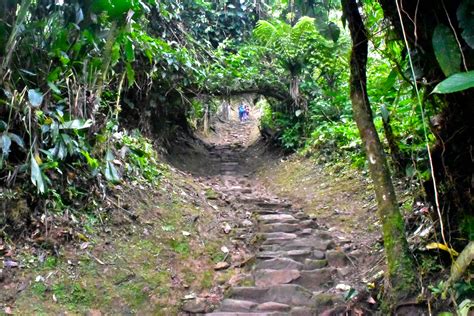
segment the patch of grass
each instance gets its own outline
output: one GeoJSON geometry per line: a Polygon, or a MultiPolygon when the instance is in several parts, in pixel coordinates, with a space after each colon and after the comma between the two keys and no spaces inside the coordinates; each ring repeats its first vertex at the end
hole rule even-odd
{"type": "Polygon", "coordinates": [[[214,200],[218,199],[218,195],[215,191],[210,188],[208,188],[207,190],[206,188],[205,194],[206,198],[210,200],[214,200]]]}
{"type": "Polygon", "coordinates": [[[211,271],[205,271],[202,275],[200,284],[201,288],[206,289],[208,289],[212,287],[213,285],[213,272],[211,271]]]}
{"type": "Polygon", "coordinates": [[[169,244],[172,250],[175,252],[184,256],[188,256],[190,253],[190,247],[188,241],[180,239],[171,239],[169,242],[169,244]]]}
{"type": "Polygon", "coordinates": [[[129,305],[134,308],[138,308],[146,302],[148,298],[148,292],[146,291],[147,287],[146,284],[142,283],[143,282],[139,282],[137,283],[132,283],[128,284],[122,288],[121,292],[122,296],[129,305]]]}
{"type": "Polygon", "coordinates": [[[58,264],[58,258],[54,256],[48,256],[45,260],[43,264],[43,268],[48,269],[54,269],[58,264]]]}
{"type": "Polygon", "coordinates": [[[40,297],[44,297],[45,293],[47,290],[47,289],[46,285],[40,282],[35,282],[31,287],[31,291],[34,296],[40,297]]]}
{"type": "Polygon", "coordinates": [[[52,291],[59,303],[63,303],[71,306],[72,310],[78,308],[80,309],[91,305],[93,298],[93,294],[87,289],[81,285],[77,283],[71,284],[59,283],[52,286],[52,291]]]}

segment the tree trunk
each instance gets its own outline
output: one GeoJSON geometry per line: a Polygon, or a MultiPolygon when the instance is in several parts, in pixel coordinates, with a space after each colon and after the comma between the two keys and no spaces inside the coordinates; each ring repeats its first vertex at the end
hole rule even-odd
{"type": "Polygon", "coordinates": [[[357,5],[356,0],[341,0],[344,16],[347,20],[353,44],[350,66],[351,74],[350,84],[354,118],[357,124],[364,146],[366,154],[368,158],[371,177],[374,183],[379,215],[382,223],[383,235],[388,272],[385,279],[390,284],[386,288],[389,301],[393,304],[414,294],[417,288],[413,261],[408,249],[403,220],[399,210],[385,155],[373,122],[373,116],[367,95],[366,80],[366,69],[368,49],[368,41],[366,31],[357,5]]]}
{"type": "Polygon", "coordinates": [[[387,142],[395,171],[400,175],[404,175],[407,163],[407,159],[403,155],[400,150],[397,140],[390,123],[390,116],[388,113],[387,116],[382,118],[384,131],[387,142]]]}

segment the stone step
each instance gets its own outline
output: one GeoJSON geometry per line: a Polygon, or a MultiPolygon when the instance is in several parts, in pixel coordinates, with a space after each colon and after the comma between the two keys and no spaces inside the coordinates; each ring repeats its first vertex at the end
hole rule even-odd
{"type": "Polygon", "coordinates": [[[335,245],[334,241],[330,240],[324,240],[316,237],[310,236],[310,237],[287,240],[281,243],[281,250],[286,250],[305,249],[309,247],[315,250],[322,250],[324,251],[330,249],[334,249],[335,245]]]}
{"type": "Polygon", "coordinates": [[[296,223],[300,222],[291,214],[285,213],[277,213],[279,214],[274,214],[262,215],[258,216],[258,220],[264,224],[286,223],[298,224],[296,223]]]}
{"type": "Polygon", "coordinates": [[[307,249],[302,249],[283,251],[262,251],[258,253],[257,252],[256,258],[265,260],[279,258],[289,258],[296,261],[303,263],[306,258],[318,259],[320,259],[314,256],[315,251],[314,251],[310,248],[305,248],[307,249]]]}
{"type": "Polygon", "coordinates": [[[291,208],[292,204],[284,202],[260,202],[262,203],[257,203],[257,206],[263,208],[278,209],[282,209],[282,210],[291,208]]]}
{"type": "Polygon", "coordinates": [[[255,267],[256,270],[261,269],[266,269],[283,270],[290,269],[301,270],[305,267],[306,261],[304,265],[302,263],[289,258],[276,258],[272,259],[258,262],[255,267]]]}
{"type": "Polygon", "coordinates": [[[288,316],[288,313],[270,312],[214,312],[212,313],[208,313],[204,315],[219,316],[288,316]]]}
{"type": "Polygon", "coordinates": [[[265,288],[251,287],[235,287],[230,290],[230,298],[237,300],[251,300],[258,303],[273,302],[294,306],[312,306],[313,304],[312,298],[313,294],[312,292],[297,284],[281,284],[265,288]]]}
{"type": "Polygon", "coordinates": [[[258,305],[256,302],[252,301],[245,300],[229,299],[224,299],[221,303],[220,308],[219,306],[219,311],[228,312],[248,312],[250,311],[258,305]]]}
{"type": "Polygon", "coordinates": [[[292,282],[299,278],[300,278],[300,271],[295,269],[288,269],[282,270],[284,269],[277,270],[265,269],[255,270],[255,285],[258,287],[267,287],[276,285],[281,284],[287,284],[292,282]]]}
{"type": "Polygon", "coordinates": [[[322,269],[308,270],[304,270],[300,271],[300,277],[291,283],[297,284],[309,290],[314,291],[320,290],[323,288],[332,286],[337,276],[337,269],[333,268],[320,268],[322,269]]]}
{"type": "Polygon", "coordinates": [[[316,228],[317,226],[316,222],[312,220],[307,220],[297,223],[294,224],[278,222],[271,224],[264,224],[260,226],[260,231],[263,232],[281,232],[292,233],[296,232],[301,231],[307,228],[316,228]]]}
{"type": "Polygon", "coordinates": [[[278,232],[274,232],[272,233],[265,233],[261,234],[263,238],[265,238],[264,242],[261,244],[266,245],[272,245],[276,244],[279,245],[285,243],[286,243],[290,240],[294,240],[298,237],[296,234],[290,233],[278,232]]]}

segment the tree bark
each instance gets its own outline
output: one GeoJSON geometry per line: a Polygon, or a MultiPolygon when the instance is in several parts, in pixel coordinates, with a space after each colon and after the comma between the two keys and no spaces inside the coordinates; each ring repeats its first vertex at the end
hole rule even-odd
{"type": "Polygon", "coordinates": [[[368,39],[356,0],[341,0],[344,16],[347,20],[353,44],[350,64],[351,76],[350,81],[352,106],[354,118],[357,124],[368,160],[371,177],[374,184],[379,216],[382,222],[383,236],[388,272],[385,279],[390,284],[386,288],[388,301],[392,304],[411,296],[415,293],[417,286],[413,261],[408,249],[403,219],[400,213],[386,158],[378,135],[373,122],[373,116],[367,95],[366,70],[368,50],[368,39]]]}
{"type": "Polygon", "coordinates": [[[392,160],[392,164],[397,174],[404,175],[407,163],[407,159],[403,155],[400,150],[397,140],[390,123],[390,115],[386,115],[388,116],[382,118],[384,131],[387,142],[392,160]]]}

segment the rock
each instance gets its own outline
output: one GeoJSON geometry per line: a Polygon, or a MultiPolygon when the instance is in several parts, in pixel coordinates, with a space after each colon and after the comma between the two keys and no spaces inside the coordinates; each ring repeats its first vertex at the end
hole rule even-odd
{"type": "Polygon", "coordinates": [[[326,255],[325,256],[325,252],[318,250],[313,251],[313,254],[312,254],[315,259],[324,259],[326,255]]]}
{"type": "Polygon", "coordinates": [[[270,312],[286,312],[290,311],[291,307],[288,305],[275,302],[267,302],[259,305],[256,308],[257,311],[270,312]]]}
{"type": "Polygon", "coordinates": [[[304,262],[304,269],[307,270],[313,270],[322,268],[328,265],[328,264],[327,260],[323,259],[311,259],[307,258],[304,262]]]}
{"type": "Polygon", "coordinates": [[[342,298],[339,295],[327,293],[318,293],[314,295],[313,299],[319,309],[326,307],[330,307],[342,302],[342,298]]]}
{"type": "Polygon", "coordinates": [[[257,287],[267,287],[279,284],[286,284],[291,282],[299,278],[300,274],[298,270],[257,270],[255,273],[255,283],[257,287]]]}
{"type": "Polygon", "coordinates": [[[312,252],[310,249],[300,249],[296,250],[293,250],[287,251],[287,256],[290,257],[295,260],[300,261],[301,261],[310,256],[311,256],[312,252]]]}
{"type": "Polygon", "coordinates": [[[294,216],[293,216],[289,214],[271,214],[267,215],[263,215],[259,216],[259,220],[263,222],[280,222],[297,221],[294,216]]]}
{"type": "Polygon", "coordinates": [[[252,300],[261,303],[265,302],[264,299],[269,289],[268,288],[246,287],[234,287],[232,288],[231,288],[229,293],[229,297],[236,299],[248,300],[252,300]]]}
{"type": "Polygon", "coordinates": [[[214,266],[214,270],[218,271],[221,270],[227,269],[230,265],[229,263],[222,261],[224,262],[219,262],[214,266]]]}
{"type": "Polygon", "coordinates": [[[312,292],[298,285],[292,284],[284,284],[282,285],[274,286],[268,289],[268,291],[265,296],[266,301],[278,302],[282,304],[292,305],[309,306],[313,304],[312,296],[312,292]]]}
{"type": "Polygon", "coordinates": [[[273,259],[259,262],[256,266],[256,269],[271,269],[276,270],[291,269],[300,270],[303,268],[303,264],[292,259],[288,258],[277,258],[273,259]]]}
{"type": "Polygon", "coordinates": [[[299,235],[302,236],[308,236],[312,234],[313,230],[312,228],[306,228],[300,231],[302,232],[299,232],[299,235]]]}
{"type": "Polygon", "coordinates": [[[306,307],[295,307],[291,309],[290,316],[312,316],[317,315],[313,309],[306,307]]]}
{"type": "Polygon", "coordinates": [[[289,241],[289,240],[293,240],[297,238],[297,234],[287,233],[278,232],[276,233],[266,233],[262,235],[266,238],[263,243],[264,245],[273,244],[283,244],[289,241]]]}
{"type": "Polygon", "coordinates": [[[195,299],[193,300],[192,300],[185,302],[181,309],[182,311],[190,313],[205,313],[207,310],[207,306],[205,301],[201,299],[195,299]]]}
{"type": "Polygon", "coordinates": [[[102,316],[102,312],[100,310],[94,309],[90,309],[92,310],[87,311],[86,316],[102,316]]]}
{"type": "Polygon", "coordinates": [[[336,272],[336,269],[330,268],[324,268],[320,269],[307,271],[300,271],[301,277],[294,282],[312,291],[317,290],[326,285],[331,285],[333,281],[333,276],[336,272]]]}
{"type": "Polygon", "coordinates": [[[222,311],[227,312],[247,312],[251,310],[258,305],[258,304],[252,301],[241,300],[231,299],[224,299],[221,304],[220,308],[218,308],[222,311]]]}
{"type": "Polygon", "coordinates": [[[260,230],[262,232],[281,232],[292,233],[298,231],[300,228],[298,224],[279,223],[276,223],[272,224],[261,225],[260,230]]]}
{"type": "Polygon", "coordinates": [[[316,250],[327,250],[333,242],[333,241],[324,240],[312,237],[308,237],[304,238],[301,238],[287,241],[286,243],[282,245],[282,250],[286,250],[302,248],[306,248],[310,247],[316,250]]]}
{"type": "Polygon", "coordinates": [[[326,252],[326,257],[330,266],[339,268],[344,267],[351,262],[349,260],[348,258],[344,252],[337,250],[331,250],[326,252]]]}
{"type": "Polygon", "coordinates": [[[245,227],[249,227],[253,226],[253,222],[247,219],[246,219],[242,221],[242,226],[245,227]]]}

